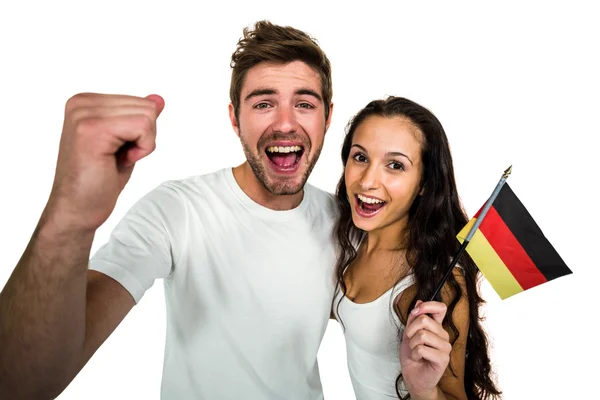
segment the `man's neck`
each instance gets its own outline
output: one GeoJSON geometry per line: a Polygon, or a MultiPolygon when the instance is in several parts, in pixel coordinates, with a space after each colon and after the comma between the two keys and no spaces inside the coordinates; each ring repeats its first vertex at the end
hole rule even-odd
{"type": "Polygon", "coordinates": [[[243,192],[255,202],[267,208],[279,211],[292,209],[297,207],[302,201],[304,194],[304,190],[292,195],[279,195],[269,192],[257,178],[251,168],[247,161],[242,164],[233,168],[233,176],[243,192]]]}

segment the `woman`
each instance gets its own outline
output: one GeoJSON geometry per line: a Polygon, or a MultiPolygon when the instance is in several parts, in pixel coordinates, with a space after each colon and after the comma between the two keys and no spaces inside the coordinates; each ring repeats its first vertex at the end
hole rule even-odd
{"type": "Polygon", "coordinates": [[[423,399],[492,399],[500,394],[492,379],[486,337],[480,324],[479,307],[482,302],[477,289],[478,270],[466,253],[461,259],[441,291],[441,301],[426,302],[443,278],[449,264],[459,247],[456,235],[468,221],[457,194],[451,155],[445,132],[436,117],[422,106],[404,98],[390,97],[384,100],[372,101],[350,121],[342,149],[344,173],[338,184],[336,196],[341,210],[335,232],[341,251],[337,266],[338,285],[332,311],[344,328],[350,376],[358,400],[400,398],[423,399]]]}

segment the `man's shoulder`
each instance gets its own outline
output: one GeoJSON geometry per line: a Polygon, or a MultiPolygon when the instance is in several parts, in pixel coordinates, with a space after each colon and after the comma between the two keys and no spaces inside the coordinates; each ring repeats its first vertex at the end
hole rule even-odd
{"type": "Polygon", "coordinates": [[[312,184],[308,183],[306,183],[305,188],[311,191],[311,195],[315,197],[317,201],[328,202],[335,202],[336,197],[334,193],[327,191],[324,190],[312,184]]]}
{"type": "Polygon", "coordinates": [[[336,217],[338,212],[337,201],[335,194],[324,190],[317,187],[308,183],[304,186],[306,190],[310,191],[311,200],[311,206],[316,208],[322,211],[328,216],[332,218],[336,217]]]}
{"type": "Polygon", "coordinates": [[[225,176],[226,170],[225,168],[207,173],[192,175],[182,178],[167,180],[161,183],[155,190],[167,190],[175,192],[181,195],[197,195],[201,196],[206,193],[221,190],[226,180],[225,176]]]}
{"type": "Polygon", "coordinates": [[[156,208],[168,211],[185,208],[185,203],[198,203],[204,200],[214,202],[214,199],[221,197],[225,181],[225,169],[208,173],[188,176],[183,178],[172,179],[163,181],[145,194],[137,203],[137,208],[156,208]]]}

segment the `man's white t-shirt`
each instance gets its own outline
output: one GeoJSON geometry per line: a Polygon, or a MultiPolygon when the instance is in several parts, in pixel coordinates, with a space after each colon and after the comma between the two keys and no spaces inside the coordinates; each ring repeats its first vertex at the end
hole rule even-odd
{"type": "Polygon", "coordinates": [[[163,278],[167,312],[167,327],[161,398],[178,400],[191,399],[323,399],[317,360],[317,353],[329,319],[335,283],[334,275],[335,253],[332,237],[336,211],[334,196],[307,183],[301,204],[292,210],[274,211],[255,203],[239,187],[229,167],[214,173],[163,183],[138,201],[114,229],[108,242],[93,255],[89,267],[113,278],[124,286],[138,303],[157,278],[163,278]]]}

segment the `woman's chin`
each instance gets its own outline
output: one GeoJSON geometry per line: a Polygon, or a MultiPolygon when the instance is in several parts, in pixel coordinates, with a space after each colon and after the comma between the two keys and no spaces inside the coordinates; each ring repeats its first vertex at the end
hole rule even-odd
{"type": "Polygon", "coordinates": [[[373,223],[375,221],[365,221],[365,219],[360,217],[353,214],[352,217],[353,223],[355,227],[365,232],[369,232],[377,228],[377,224],[373,223]]]}

